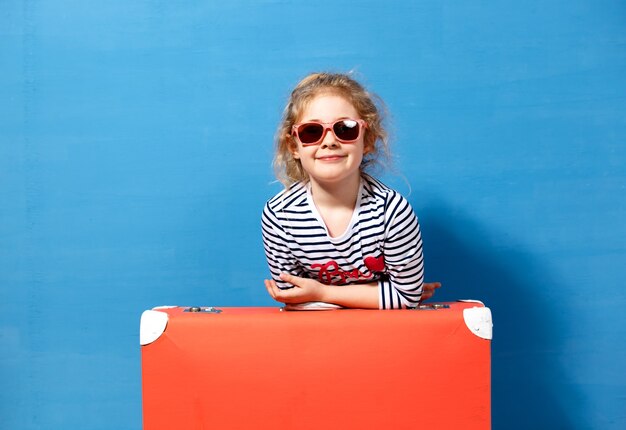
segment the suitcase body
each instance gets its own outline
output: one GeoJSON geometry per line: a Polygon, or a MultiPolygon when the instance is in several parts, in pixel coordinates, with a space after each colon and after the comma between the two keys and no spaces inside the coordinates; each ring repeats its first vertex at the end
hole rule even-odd
{"type": "Polygon", "coordinates": [[[141,323],[143,412],[144,430],[169,429],[371,429],[437,428],[490,429],[490,360],[491,312],[479,302],[457,302],[432,305],[416,310],[371,310],[283,311],[279,308],[157,308],[143,313],[141,323]]]}

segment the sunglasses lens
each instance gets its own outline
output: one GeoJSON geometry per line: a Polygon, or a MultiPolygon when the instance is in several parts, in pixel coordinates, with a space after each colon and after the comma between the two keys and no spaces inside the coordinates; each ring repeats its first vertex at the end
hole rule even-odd
{"type": "Polygon", "coordinates": [[[352,141],[356,140],[359,136],[360,130],[360,126],[358,122],[354,120],[347,119],[336,122],[333,127],[333,130],[337,138],[344,141],[352,141]]]}
{"type": "Polygon", "coordinates": [[[310,144],[318,142],[321,138],[324,132],[324,127],[320,124],[310,123],[301,125],[297,130],[298,137],[302,144],[310,144]]]}

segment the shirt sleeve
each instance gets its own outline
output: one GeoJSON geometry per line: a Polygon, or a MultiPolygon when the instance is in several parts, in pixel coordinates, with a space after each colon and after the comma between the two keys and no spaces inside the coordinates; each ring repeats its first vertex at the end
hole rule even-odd
{"type": "Polygon", "coordinates": [[[293,255],[289,247],[289,239],[281,225],[279,220],[268,204],[266,204],[262,213],[262,235],[265,254],[272,279],[276,282],[278,287],[282,289],[294,288],[292,285],[283,281],[279,278],[280,273],[286,273],[298,276],[303,276],[301,267],[293,255]]]}
{"type": "Polygon", "coordinates": [[[424,270],[421,234],[418,219],[408,201],[400,195],[394,192],[390,196],[386,206],[385,227],[385,235],[383,249],[386,271],[385,275],[379,281],[379,309],[398,309],[417,306],[421,298],[423,286],[424,270]]]}

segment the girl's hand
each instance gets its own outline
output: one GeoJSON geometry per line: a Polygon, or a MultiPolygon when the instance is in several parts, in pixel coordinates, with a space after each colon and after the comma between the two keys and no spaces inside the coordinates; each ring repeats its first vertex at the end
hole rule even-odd
{"type": "Polygon", "coordinates": [[[284,290],[279,288],[274,280],[265,280],[264,282],[269,294],[277,301],[284,303],[301,303],[319,301],[323,301],[322,297],[323,289],[325,285],[313,279],[303,278],[283,273],[280,275],[280,279],[295,286],[293,288],[284,290]]]}
{"type": "Polygon", "coordinates": [[[435,290],[441,287],[441,283],[437,282],[432,282],[434,283],[423,283],[423,287],[421,299],[420,301],[422,302],[429,299],[430,298],[435,294],[435,290]]]}

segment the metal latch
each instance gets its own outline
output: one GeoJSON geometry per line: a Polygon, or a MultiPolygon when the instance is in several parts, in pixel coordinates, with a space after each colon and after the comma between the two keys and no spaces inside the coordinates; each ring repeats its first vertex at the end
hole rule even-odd
{"type": "Polygon", "coordinates": [[[421,304],[416,307],[410,308],[413,310],[432,310],[447,309],[451,307],[447,304],[439,304],[435,303],[437,304],[421,304]]]}
{"type": "Polygon", "coordinates": [[[203,313],[209,313],[218,314],[222,312],[223,311],[214,307],[189,307],[184,310],[184,312],[203,313]]]}

